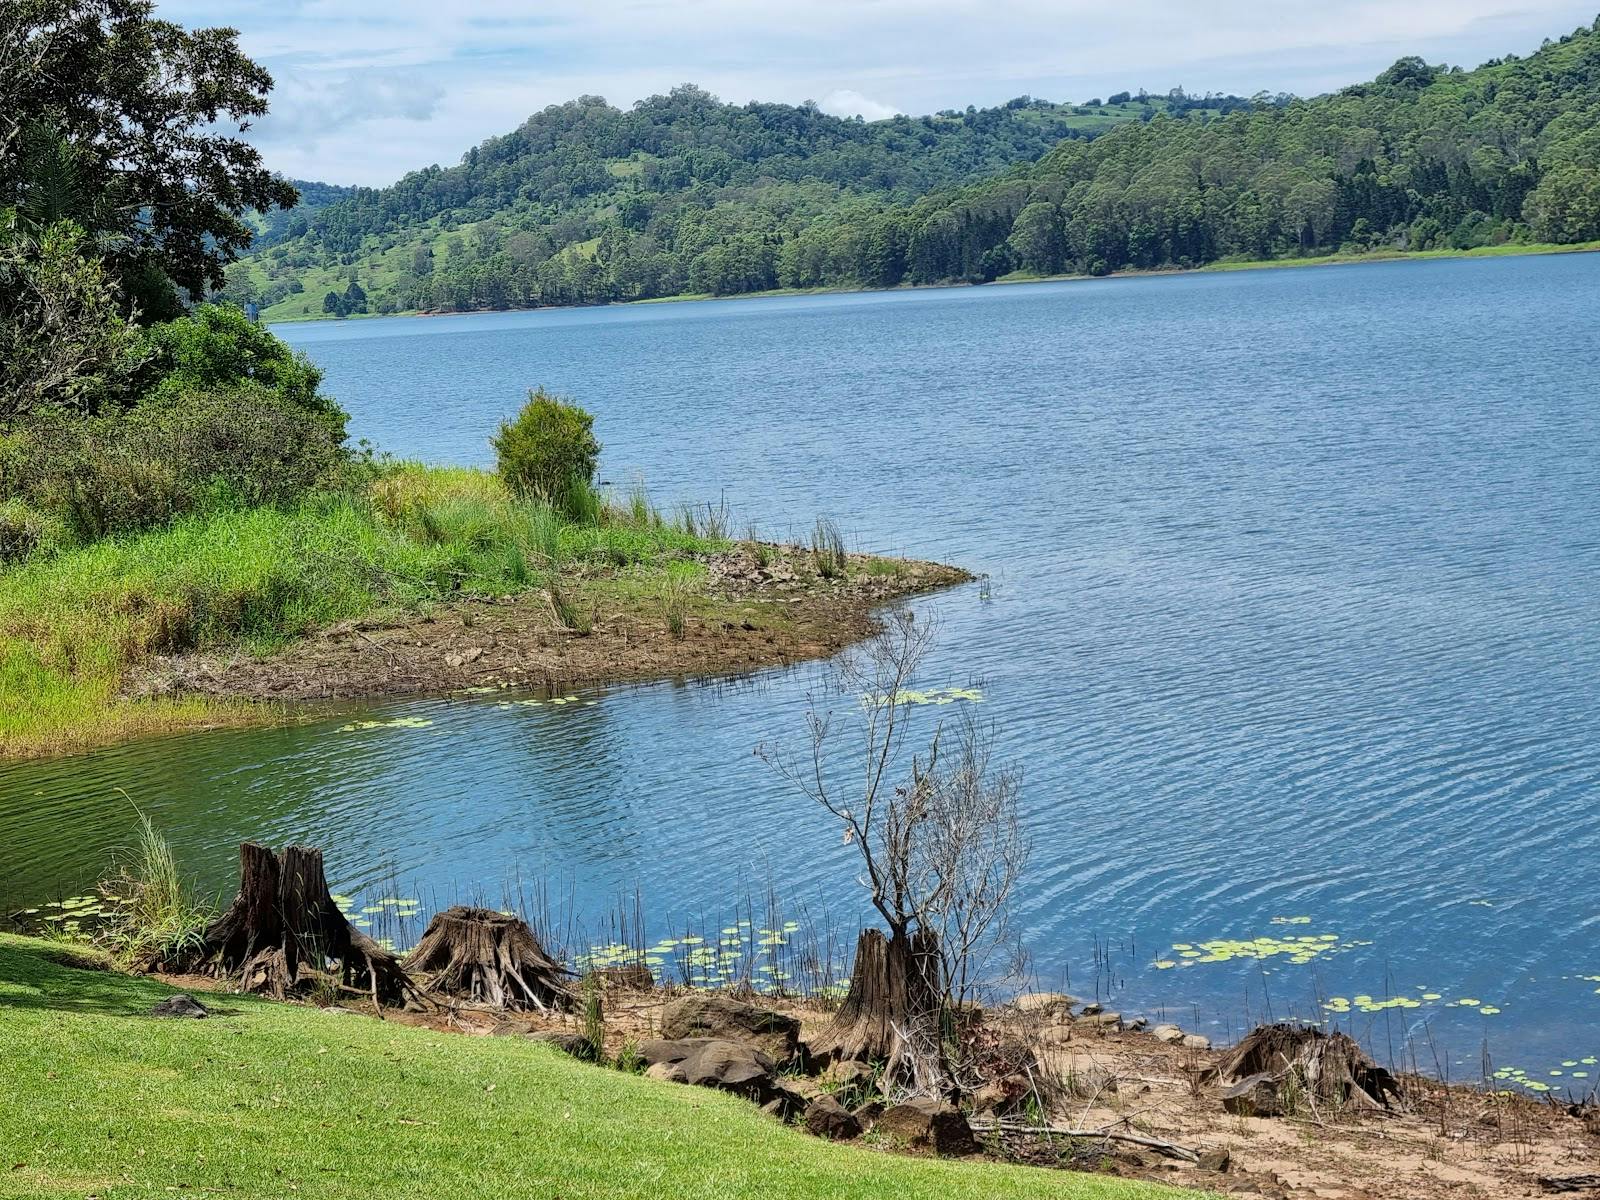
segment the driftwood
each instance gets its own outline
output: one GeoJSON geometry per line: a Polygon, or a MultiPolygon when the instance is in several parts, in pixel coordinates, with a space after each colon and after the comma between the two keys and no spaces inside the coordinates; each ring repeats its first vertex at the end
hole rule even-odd
{"type": "Polygon", "coordinates": [[[549,956],[526,923],[518,918],[483,908],[456,906],[436,915],[406,961],[408,969],[432,975],[426,985],[427,991],[497,1008],[572,1011],[577,999],[567,981],[573,974],[549,956]]]}
{"type": "Polygon", "coordinates": [[[884,1064],[885,1082],[908,1082],[919,1092],[938,1095],[945,1087],[939,1026],[943,995],[942,966],[935,937],[931,933],[899,934],[887,938],[878,929],[866,929],[860,934],[848,993],[830,1025],[809,1044],[814,1057],[884,1064]]]}
{"type": "Polygon", "coordinates": [[[995,1119],[971,1118],[968,1125],[976,1132],[997,1132],[1060,1136],[1089,1139],[1102,1139],[1123,1142],[1154,1150],[1166,1156],[1190,1162],[1198,1162],[1199,1151],[1163,1139],[1115,1131],[1110,1127],[1094,1129],[1080,1129],[1058,1126],[1041,1126],[1022,1121],[995,1119]]]}
{"type": "Polygon", "coordinates": [[[343,986],[369,994],[381,1011],[383,1005],[401,1005],[420,996],[395,955],[351,926],[329,895],[321,850],[290,845],[280,857],[263,845],[242,843],[240,888],[231,906],[208,927],[193,969],[236,980],[239,990],[264,993],[282,999],[318,976],[335,978],[343,986]]]}
{"type": "Polygon", "coordinates": [[[1539,1176],[1536,1180],[1543,1190],[1554,1193],[1562,1193],[1582,1191],[1600,1188],[1600,1174],[1581,1174],[1565,1176],[1539,1176]]]}
{"type": "Polygon", "coordinates": [[[1256,1027],[1222,1058],[1217,1068],[1219,1082],[1224,1087],[1263,1074],[1282,1080],[1292,1075],[1308,1097],[1314,1100],[1372,1109],[1388,1109],[1390,1096],[1400,1097],[1400,1087],[1390,1072],[1372,1062],[1355,1041],[1342,1033],[1329,1034],[1313,1027],[1283,1023],[1256,1027]]]}

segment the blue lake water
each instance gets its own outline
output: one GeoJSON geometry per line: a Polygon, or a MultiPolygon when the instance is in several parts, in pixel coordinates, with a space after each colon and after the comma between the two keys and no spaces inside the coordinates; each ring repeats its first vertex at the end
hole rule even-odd
{"type": "MultiPolygon", "coordinates": [[[[802,536],[819,512],[836,518],[854,547],[952,560],[992,578],[918,603],[942,623],[931,682],[980,685],[1004,755],[1025,767],[1025,816],[1036,845],[1019,908],[1040,979],[1228,1036],[1262,1013],[1334,1016],[1386,1055],[1433,1040],[1456,1077],[1475,1077],[1483,1048],[1557,1087],[1589,1087],[1560,1063],[1599,1054],[1600,898],[1600,256],[1570,255],[322,324],[277,329],[321,365],[358,434],[401,456],[486,465],[488,432],[537,383],[574,396],[598,415],[603,477],[623,485],[642,476],[658,503],[727,499],[738,527],[802,536]]],[[[592,916],[635,889],[662,926],[773,888],[790,907],[852,920],[860,904],[850,846],[751,754],[758,741],[797,740],[816,665],[730,683],[675,682],[586,693],[596,705],[500,709],[493,700],[416,700],[382,710],[434,720],[430,728],[338,733],[344,715],[294,728],[175,737],[0,771],[0,870],[10,891],[81,887],[131,828],[130,798],[152,814],[213,887],[227,886],[241,837],[326,845],[337,888],[372,889],[390,872],[424,899],[501,895],[508,880],[545,881],[567,909],[592,916]]]]}

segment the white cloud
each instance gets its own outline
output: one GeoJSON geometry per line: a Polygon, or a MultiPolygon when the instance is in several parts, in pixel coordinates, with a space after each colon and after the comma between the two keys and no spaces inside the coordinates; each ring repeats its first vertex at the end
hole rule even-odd
{"type": "Polygon", "coordinates": [[[431,162],[451,163],[483,138],[511,130],[540,107],[589,93],[623,105],[683,82],[696,82],[729,101],[822,99],[830,110],[879,118],[898,109],[914,114],[998,103],[1023,93],[1061,100],[1079,100],[1128,88],[1317,93],[1371,76],[1405,53],[1469,66],[1513,50],[1522,54],[1594,17],[1594,0],[1278,0],[1268,7],[1257,0],[1149,0],[1138,6],[1107,5],[1103,0],[796,0],[780,5],[733,0],[359,0],[160,0],[160,15],[189,24],[229,24],[242,29],[244,46],[280,78],[275,115],[258,127],[271,164],[295,176],[379,184],[431,162]]]}
{"type": "Polygon", "coordinates": [[[853,89],[846,88],[829,91],[817,104],[824,113],[842,117],[861,116],[869,122],[893,117],[903,110],[870,98],[853,89]]]}

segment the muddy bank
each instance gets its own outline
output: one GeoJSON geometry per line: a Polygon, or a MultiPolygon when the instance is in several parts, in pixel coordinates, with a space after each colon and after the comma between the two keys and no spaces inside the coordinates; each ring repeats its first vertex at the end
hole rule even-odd
{"type": "Polygon", "coordinates": [[[673,602],[664,597],[660,576],[616,568],[563,572],[558,589],[565,614],[543,588],[505,599],[461,599],[420,614],[395,614],[332,626],[265,658],[241,650],[225,653],[192,652],[155,659],[130,680],[126,693],[134,697],[198,695],[234,700],[290,702],[384,697],[498,686],[558,686],[728,674],[826,657],[874,631],[874,610],[889,602],[968,581],[973,577],[959,568],[928,562],[850,554],[844,576],[823,577],[802,547],[769,547],[759,553],[744,545],[705,560],[705,586],[673,602]]]}

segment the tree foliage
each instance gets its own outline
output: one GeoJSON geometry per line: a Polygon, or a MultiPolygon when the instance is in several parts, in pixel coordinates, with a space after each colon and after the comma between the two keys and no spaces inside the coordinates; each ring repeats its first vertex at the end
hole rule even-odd
{"type": "Polygon", "coordinates": [[[309,216],[307,232],[250,262],[251,277],[281,300],[308,268],[357,272],[374,311],[591,303],[684,293],[990,280],[1013,272],[1093,274],[1350,250],[1460,248],[1534,239],[1568,243],[1600,238],[1600,33],[1584,27],[1524,58],[1509,55],[1469,72],[1405,58],[1372,81],[1313,99],[1113,95],[1107,105],[1070,107],[1022,98],[995,109],[866,123],[829,118],[811,106],[721,105],[696,88],[681,88],[622,113],[591,97],[543,111],[515,132],[477,146],[456,168],[420,170],[381,192],[364,189],[309,216]]]}
{"type": "Polygon", "coordinates": [[[252,230],[244,218],[247,211],[290,207],[296,200],[295,188],[266,170],[256,150],[236,134],[266,112],[272,77],[238,49],[236,31],[224,28],[189,30],[154,17],[152,0],[7,0],[0,12],[0,204],[25,212],[38,203],[38,136],[46,130],[68,148],[75,190],[92,200],[92,222],[85,212],[56,213],[91,225],[91,233],[115,236],[107,256],[126,280],[155,269],[195,296],[224,284],[223,266],[249,246],[252,230]]]}
{"type": "Polygon", "coordinates": [[[139,332],[120,310],[116,286],[104,264],[92,254],[84,230],[68,220],[51,223],[36,238],[21,229],[13,211],[0,210],[0,430],[24,417],[47,411],[94,412],[119,398],[139,361],[139,332]]]}

